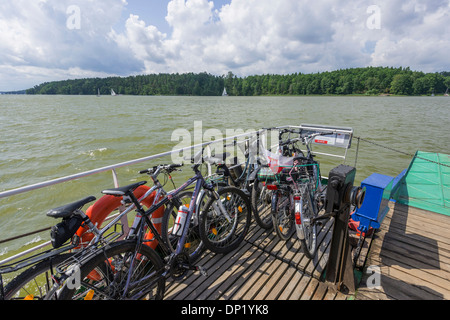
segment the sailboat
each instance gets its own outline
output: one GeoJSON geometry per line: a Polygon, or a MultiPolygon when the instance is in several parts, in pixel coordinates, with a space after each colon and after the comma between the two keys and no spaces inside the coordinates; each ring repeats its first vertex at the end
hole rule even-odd
{"type": "Polygon", "coordinates": [[[98,87],[97,97],[100,97],[100,91],[98,87]]]}
{"type": "Polygon", "coordinates": [[[116,96],[117,94],[113,91],[115,90],[111,89],[111,96],[116,96]]]}
{"type": "Polygon", "coordinates": [[[228,95],[225,87],[222,94],[222,96],[228,96],[228,95]]]}
{"type": "Polygon", "coordinates": [[[449,92],[449,88],[447,86],[446,93],[445,91],[444,96],[448,96],[447,97],[449,96],[448,90],[449,92]]]}

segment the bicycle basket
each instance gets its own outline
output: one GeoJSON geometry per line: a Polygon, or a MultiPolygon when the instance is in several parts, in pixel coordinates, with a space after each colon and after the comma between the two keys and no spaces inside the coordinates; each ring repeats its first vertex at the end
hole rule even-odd
{"type": "Polygon", "coordinates": [[[300,176],[300,172],[298,170],[294,170],[294,171],[290,173],[292,167],[284,167],[279,174],[276,175],[277,181],[280,183],[287,183],[292,181],[293,178],[296,181],[298,181],[300,176]]]}
{"type": "Polygon", "coordinates": [[[51,238],[51,243],[55,249],[61,247],[67,240],[71,239],[81,225],[82,223],[82,218],[77,215],[66,219],[54,226],[52,226],[50,234],[51,238]]]}
{"type": "Polygon", "coordinates": [[[314,185],[314,188],[317,188],[318,180],[314,172],[313,166],[318,166],[318,164],[299,164],[301,165],[296,165],[294,170],[292,170],[292,166],[283,167],[280,173],[276,175],[276,178],[279,183],[289,183],[293,180],[300,184],[309,183],[314,185]]]}

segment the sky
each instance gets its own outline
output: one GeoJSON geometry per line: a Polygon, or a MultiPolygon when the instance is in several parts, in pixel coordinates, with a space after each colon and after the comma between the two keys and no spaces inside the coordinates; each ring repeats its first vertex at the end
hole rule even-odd
{"type": "Polygon", "coordinates": [[[27,89],[44,82],[71,79],[161,73],[205,72],[219,76],[232,72],[239,77],[260,74],[314,73],[348,68],[374,66],[393,67],[409,67],[413,70],[427,72],[450,71],[450,0],[351,0],[347,1],[321,0],[96,0],[1,0],[0,5],[0,92],[27,89]]]}

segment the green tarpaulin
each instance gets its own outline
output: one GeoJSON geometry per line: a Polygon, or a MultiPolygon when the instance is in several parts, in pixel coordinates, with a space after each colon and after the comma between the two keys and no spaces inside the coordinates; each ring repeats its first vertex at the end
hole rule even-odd
{"type": "Polygon", "coordinates": [[[417,151],[404,177],[401,181],[394,198],[400,203],[419,208],[443,214],[450,216],[450,155],[417,151]]]}

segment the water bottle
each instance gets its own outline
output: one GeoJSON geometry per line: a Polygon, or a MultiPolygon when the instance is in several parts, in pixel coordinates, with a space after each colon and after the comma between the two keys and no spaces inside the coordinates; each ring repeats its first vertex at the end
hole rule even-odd
{"type": "Polygon", "coordinates": [[[188,209],[185,205],[181,205],[179,209],[177,215],[173,228],[173,234],[177,236],[181,236],[183,232],[184,227],[188,213],[188,209]]]}

